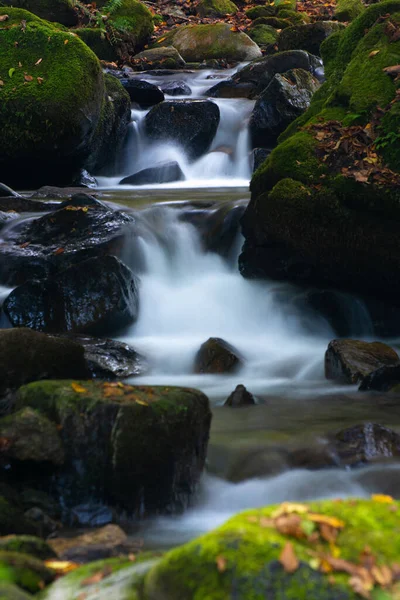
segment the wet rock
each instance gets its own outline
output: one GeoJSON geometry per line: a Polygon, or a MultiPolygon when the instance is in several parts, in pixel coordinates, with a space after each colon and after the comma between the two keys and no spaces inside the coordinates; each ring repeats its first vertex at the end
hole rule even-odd
{"type": "Polygon", "coordinates": [[[20,216],[17,212],[12,211],[8,212],[4,212],[0,211],[0,229],[8,223],[13,220],[14,220],[20,216]]]}
{"type": "Polygon", "coordinates": [[[341,464],[354,466],[365,463],[378,458],[384,458],[400,456],[400,435],[388,428],[379,424],[369,423],[350,427],[336,434],[334,448],[340,460],[341,464]]]}
{"type": "Polygon", "coordinates": [[[3,310],[13,327],[29,327],[38,331],[54,333],[80,333],[105,334],[117,331],[135,321],[138,313],[138,294],[137,281],[131,270],[112,255],[89,259],[66,269],[53,277],[41,280],[31,280],[14,289],[4,302],[3,310]]]}
{"type": "Polygon", "coordinates": [[[209,97],[220,98],[252,98],[254,93],[254,85],[249,82],[236,82],[231,79],[227,79],[219,82],[206,91],[205,95],[209,97]]]}
{"type": "Polygon", "coordinates": [[[124,178],[120,182],[121,185],[128,184],[132,185],[159,184],[185,180],[185,177],[179,165],[176,161],[171,161],[158,164],[156,166],[147,168],[124,178]]]}
{"type": "MultiPolygon", "coordinates": [[[[24,328],[0,330],[0,391],[3,395],[7,389],[16,389],[25,383],[42,379],[49,379],[82,378],[88,375],[87,367],[82,346],[72,340],[53,338],[44,334],[24,328]]],[[[0,412],[7,412],[2,402],[0,412]]]]}
{"type": "Polygon", "coordinates": [[[377,391],[386,391],[393,390],[398,391],[400,383],[400,364],[398,365],[386,365],[381,367],[365,376],[361,382],[359,388],[360,391],[374,390],[377,391]]]}
{"type": "Polygon", "coordinates": [[[343,24],[333,21],[318,21],[314,23],[296,25],[283,29],[279,36],[278,43],[279,51],[298,50],[304,50],[318,56],[320,55],[320,46],[323,41],[333,33],[343,28],[343,24]]]}
{"type": "Polygon", "coordinates": [[[177,69],[184,68],[186,63],[175,47],[169,46],[171,47],[154,48],[145,50],[136,55],[132,58],[132,62],[137,70],[171,69],[177,69]]]}
{"type": "Polygon", "coordinates": [[[201,62],[205,60],[218,59],[222,59],[228,62],[250,61],[261,56],[261,50],[247,35],[242,32],[238,32],[232,31],[230,24],[220,23],[203,25],[189,25],[175,28],[163,37],[163,41],[159,42],[157,40],[157,45],[174,46],[186,62],[201,62]]]}
{"type": "Polygon", "coordinates": [[[64,382],[46,381],[23,386],[18,392],[17,409],[28,407],[38,410],[58,426],[65,451],[65,464],[45,480],[41,479],[43,490],[48,486],[63,499],[63,505],[70,509],[85,502],[98,502],[117,507],[137,516],[165,511],[178,510],[186,506],[197,485],[204,465],[211,417],[208,400],[201,392],[184,388],[166,387],[125,386],[119,383],[104,384],[92,381],[64,382]]]}
{"type": "Polygon", "coordinates": [[[42,561],[27,554],[2,550],[0,553],[0,567],[2,574],[2,580],[7,582],[14,583],[26,591],[34,594],[41,591],[45,585],[50,584],[55,578],[55,572],[45,566],[42,561]]]}
{"type": "Polygon", "coordinates": [[[2,283],[6,285],[17,285],[33,278],[46,278],[71,265],[95,256],[112,254],[118,256],[123,253],[123,243],[134,221],[133,217],[121,211],[114,211],[91,196],[81,193],[75,195],[69,200],[58,206],[58,210],[33,220],[29,220],[3,235],[4,241],[0,250],[0,270],[2,283]]]}
{"type": "Polygon", "coordinates": [[[16,197],[21,197],[20,194],[19,194],[12,189],[6,185],[0,182],[0,197],[11,197],[9,196],[16,197]]]}
{"type": "Polygon", "coordinates": [[[42,490],[31,488],[27,486],[27,482],[24,482],[19,494],[19,500],[24,510],[27,511],[39,508],[44,513],[56,521],[60,520],[62,512],[62,508],[60,504],[55,501],[51,496],[42,490]]]}
{"type": "Polygon", "coordinates": [[[221,338],[209,338],[201,347],[195,358],[194,371],[197,373],[207,373],[222,374],[236,371],[241,366],[243,361],[239,353],[236,349],[221,338]]]}
{"type": "Polygon", "coordinates": [[[2,535],[15,534],[20,534],[37,535],[40,533],[36,524],[28,516],[24,515],[21,507],[18,503],[18,499],[11,498],[7,499],[2,495],[0,495],[0,530],[2,535]]]}
{"type": "MultiPolygon", "coordinates": [[[[0,537],[0,551],[6,551],[22,553],[32,556],[40,560],[45,560],[57,558],[57,554],[48,543],[38,537],[25,535],[7,535],[9,536],[0,537]]],[[[1,593],[0,598],[1,600],[1,593]]]]}
{"type": "Polygon", "coordinates": [[[192,93],[191,88],[183,81],[172,81],[163,85],[162,90],[164,94],[172,96],[190,96],[192,93]]]}
{"type": "MultiPolygon", "coordinates": [[[[49,186],[45,185],[36,190],[30,197],[31,200],[49,199],[56,200],[62,200],[62,201],[70,199],[77,194],[81,195],[83,192],[80,186],[65,187],[49,186]]],[[[59,203],[40,203],[42,204],[49,205],[56,208],[59,208],[59,203]]],[[[89,197],[89,193],[87,196],[89,197]]]]}
{"type": "Polygon", "coordinates": [[[55,425],[49,421],[46,417],[28,407],[0,419],[0,437],[2,441],[0,452],[0,461],[10,463],[14,461],[47,462],[57,466],[62,465],[64,461],[64,453],[61,440],[55,425]]]}
{"type": "Polygon", "coordinates": [[[10,211],[21,212],[45,212],[58,209],[58,204],[50,202],[42,202],[29,198],[25,198],[17,196],[11,197],[0,197],[0,210],[6,212],[10,211]]]}
{"type": "Polygon", "coordinates": [[[261,148],[263,147],[259,148],[254,148],[253,153],[253,172],[257,170],[260,165],[264,162],[271,152],[271,149],[267,148],[261,148]]]}
{"type": "Polygon", "coordinates": [[[153,141],[172,142],[181,145],[191,159],[197,159],[208,150],[213,140],[217,130],[220,118],[220,111],[216,104],[208,100],[177,100],[173,101],[166,101],[152,108],[145,118],[144,125],[146,135],[153,141]]]}
{"type": "Polygon", "coordinates": [[[33,523],[37,531],[37,535],[46,538],[62,528],[62,524],[58,521],[55,520],[39,507],[34,507],[29,509],[25,513],[25,517],[32,523],[33,523]]]}
{"type": "Polygon", "coordinates": [[[85,169],[81,169],[78,176],[73,180],[72,185],[74,186],[90,188],[96,188],[97,186],[97,182],[96,178],[92,175],[85,169]]]}
{"type": "Polygon", "coordinates": [[[142,108],[148,108],[164,101],[164,94],[158,86],[142,80],[134,79],[121,79],[122,84],[129,94],[131,101],[137,103],[142,108]]]}
{"type": "MultiPolygon", "coordinates": [[[[103,527],[76,537],[71,537],[65,538],[59,537],[49,540],[49,544],[53,552],[57,554],[60,559],[76,562],[88,562],[122,554],[128,554],[129,548],[128,538],[125,532],[117,525],[110,524],[103,527]]],[[[1,537],[0,539],[0,549],[1,547],[1,537]]]]}
{"type": "Polygon", "coordinates": [[[224,406],[235,407],[240,407],[244,406],[255,405],[256,403],[253,396],[243,385],[239,384],[235,389],[230,395],[224,404],[224,406]]]}
{"type": "Polygon", "coordinates": [[[125,343],[109,339],[78,335],[70,335],[67,337],[80,345],[84,347],[84,356],[86,363],[88,372],[92,378],[109,379],[121,379],[142,374],[147,371],[148,365],[145,358],[134,350],[132,347],[125,343]]]}
{"type": "Polygon", "coordinates": [[[276,73],[268,86],[257,100],[250,118],[249,129],[253,147],[269,147],[286,128],[292,122],[304,112],[309,106],[312,96],[319,87],[318,80],[312,76],[310,72],[302,69],[293,69],[282,74],[276,73]]]}
{"type": "Polygon", "coordinates": [[[383,343],[379,342],[369,342],[347,339],[338,339],[330,342],[327,350],[325,354],[325,374],[326,378],[348,384],[352,384],[360,382],[365,377],[378,368],[385,365],[396,365],[400,363],[399,357],[394,349],[383,343]]]}

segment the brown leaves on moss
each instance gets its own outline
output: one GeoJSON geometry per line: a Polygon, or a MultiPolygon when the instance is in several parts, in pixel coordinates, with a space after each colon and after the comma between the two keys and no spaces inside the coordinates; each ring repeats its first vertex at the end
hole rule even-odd
{"type": "Polygon", "coordinates": [[[279,557],[279,561],[282,565],[286,573],[294,573],[298,569],[300,564],[298,559],[295,553],[292,543],[287,542],[284,547],[279,557]]]}

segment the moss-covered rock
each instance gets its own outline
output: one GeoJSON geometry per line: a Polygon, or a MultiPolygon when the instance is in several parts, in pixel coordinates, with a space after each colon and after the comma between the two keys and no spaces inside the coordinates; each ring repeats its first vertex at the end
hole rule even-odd
{"type": "Polygon", "coordinates": [[[185,61],[179,53],[176,48],[172,47],[163,47],[148,49],[137,54],[133,57],[132,62],[136,70],[168,69],[179,69],[185,67],[185,61]]]}
{"type": "Polygon", "coordinates": [[[318,21],[314,23],[296,25],[285,29],[279,34],[278,47],[280,51],[299,49],[307,51],[315,55],[320,55],[320,44],[324,41],[334,32],[345,26],[334,21],[318,21]]]}
{"type": "Polygon", "coordinates": [[[21,387],[18,393],[17,408],[29,406],[45,415],[59,427],[64,446],[66,458],[64,466],[52,480],[60,483],[59,491],[68,507],[81,503],[86,499],[93,498],[119,506],[137,515],[183,507],[196,487],[204,464],[211,416],[207,398],[200,392],[184,388],[150,387],[125,386],[121,383],[103,384],[96,382],[56,382],[48,381],[21,387]]]}
{"type": "Polygon", "coordinates": [[[230,0],[200,0],[197,6],[197,11],[200,16],[205,17],[209,16],[218,17],[222,17],[228,15],[236,14],[238,10],[237,6],[230,0]]]}
{"type": "Polygon", "coordinates": [[[9,15],[0,31],[0,45],[8,50],[0,54],[0,78],[4,84],[1,88],[0,125],[2,132],[2,142],[0,150],[0,178],[17,183],[19,187],[55,182],[70,181],[74,173],[86,163],[99,145],[109,142],[105,137],[107,129],[102,126],[102,121],[107,115],[107,106],[111,105],[105,85],[101,66],[96,56],[74,33],[64,31],[24,10],[9,8],[0,8],[0,15],[9,15]],[[21,169],[21,163],[29,163],[29,169],[21,169]]]}
{"type": "Polygon", "coordinates": [[[246,10],[246,17],[254,21],[259,18],[266,17],[270,17],[274,16],[276,12],[276,8],[272,5],[263,5],[259,6],[256,6],[246,10]]]}
{"type": "Polygon", "coordinates": [[[358,17],[364,10],[364,6],[362,0],[337,0],[336,6],[335,13],[336,18],[340,21],[345,21],[343,22],[351,21],[358,17]]]}
{"type": "Polygon", "coordinates": [[[76,33],[82,40],[96,55],[100,60],[109,61],[116,61],[119,57],[117,50],[117,46],[110,43],[110,42],[105,31],[97,28],[88,28],[80,28],[76,29],[76,33]]]}
{"type": "Polygon", "coordinates": [[[245,33],[232,31],[230,25],[222,23],[217,23],[208,25],[191,25],[175,28],[156,42],[156,46],[174,46],[186,62],[200,62],[204,60],[217,59],[223,59],[229,62],[235,62],[252,60],[261,56],[261,50],[245,33]]]}
{"type": "Polygon", "coordinates": [[[35,536],[21,535],[8,535],[10,536],[0,537],[0,551],[14,552],[26,554],[34,557],[40,560],[46,560],[55,558],[58,556],[51,547],[43,540],[35,536]]]}
{"type": "Polygon", "coordinates": [[[0,575],[2,582],[6,582],[17,585],[28,592],[34,593],[38,592],[54,580],[55,576],[54,571],[49,569],[39,560],[33,557],[23,553],[0,550],[0,575]]]}
{"type": "Polygon", "coordinates": [[[278,7],[277,16],[281,19],[289,20],[293,25],[307,23],[311,20],[306,13],[301,13],[286,7],[284,4],[282,7],[278,7]]]}
{"type": "Polygon", "coordinates": [[[251,25],[251,28],[255,27],[258,25],[269,25],[275,29],[284,29],[293,26],[291,22],[285,19],[281,19],[277,17],[273,16],[274,17],[261,17],[254,20],[251,25]]]}
{"type": "Polygon", "coordinates": [[[9,6],[26,10],[47,21],[56,22],[68,27],[71,27],[78,24],[78,16],[72,0],[2,0],[1,4],[4,6],[9,6]]]}
{"type": "MultiPolygon", "coordinates": [[[[338,570],[331,575],[323,571],[321,555],[330,555],[334,551],[320,534],[320,527],[316,523],[330,520],[337,525],[336,547],[341,559],[360,565],[360,557],[366,548],[379,566],[398,562],[400,555],[400,537],[398,533],[398,504],[389,498],[387,503],[367,500],[324,501],[294,506],[270,507],[247,511],[234,517],[218,529],[166,554],[146,575],[143,596],[147,600],[176,600],[201,600],[208,598],[219,600],[234,597],[238,600],[263,600],[267,598],[279,598],[283,600],[356,600],[357,596],[349,583],[350,575],[338,570]],[[299,562],[293,569],[283,567],[281,553],[289,541],[299,562]],[[291,528],[284,529],[283,523],[289,521],[298,523],[298,538],[290,534],[291,528]]],[[[398,590],[396,583],[392,589],[385,591],[385,598],[395,598],[398,590]]],[[[377,584],[374,590],[377,599],[382,591],[377,584]]]]}
{"type": "Polygon", "coordinates": [[[121,54],[131,55],[142,49],[147,42],[154,29],[153,16],[149,9],[143,3],[136,0],[122,0],[117,7],[108,15],[107,24],[113,41],[119,45],[121,54]]]}
{"type": "Polygon", "coordinates": [[[260,46],[267,46],[273,44],[277,41],[278,35],[277,31],[272,26],[260,24],[255,26],[250,29],[248,34],[251,39],[260,46]]]}

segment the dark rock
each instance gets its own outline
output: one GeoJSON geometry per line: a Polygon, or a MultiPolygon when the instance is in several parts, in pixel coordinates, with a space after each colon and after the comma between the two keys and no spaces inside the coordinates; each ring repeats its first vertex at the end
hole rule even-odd
{"type": "Polygon", "coordinates": [[[253,161],[254,159],[253,168],[253,172],[257,170],[260,165],[264,162],[271,152],[271,149],[267,148],[261,148],[254,148],[253,153],[253,161]]]}
{"type": "Polygon", "coordinates": [[[400,360],[395,350],[383,343],[379,342],[367,342],[349,339],[338,339],[330,342],[327,350],[325,354],[325,374],[326,378],[344,383],[351,384],[360,382],[365,377],[378,368],[385,365],[395,365],[400,364],[400,360]]]}
{"type": "Polygon", "coordinates": [[[243,385],[239,384],[235,389],[230,395],[224,404],[224,406],[235,407],[239,407],[252,405],[256,405],[253,395],[249,392],[247,390],[243,385]]]}
{"type": "Polygon", "coordinates": [[[302,69],[294,69],[281,74],[277,73],[257,100],[250,118],[249,128],[253,147],[270,147],[280,134],[285,130],[287,126],[303,113],[309,106],[312,96],[319,86],[318,81],[309,72],[302,69]]]}
{"type": "Polygon", "coordinates": [[[89,173],[86,169],[81,169],[78,176],[76,177],[72,183],[74,186],[90,188],[96,188],[97,186],[97,182],[96,178],[89,173]]]}
{"type": "Polygon", "coordinates": [[[314,23],[296,25],[283,29],[279,35],[278,44],[279,51],[300,50],[304,50],[318,56],[320,55],[320,46],[323,41],[333,33],[343,28],[343,24],[333,21],[318,21],[314,23]]]}
{"type": "Polygon", "coordinates": [[[373,390],[380,391],[388,391],[400,385],[400,364],[396,365],[386,365],[379,368],[365,376],[361,382],[359,389],[361,391],[373,390]]]}
{"type": "Polygon", "coordinates": [[[184,68],[186,63],[180,54],[174,47],[170,46],[171,47],[165,47],[149,49],[143,51],[133,57],[131,62],[132,62],[137,70],[175,69],[179,69],[184,68]]]}
{"type": "Polygon", "coordinates": [[[18,503],[11,499],[7,499],[2,495],[0,495],[0,530],[2,535],[17,534],[37,535],[39,532],[37,525],[24,514],[18,503]]]}
{"type": "Polygon", "coordinates": [[[127,184],[134,185],[140,185],[160,183],[166,183],[185,180],[185,177],[179,165],[176,161],[159,163],[157,166],[147,168],[124,178],[120,182],[121,185],[127,184]]]}
{"type": "Polygon", "coordinates": [[[0,210],[4,211],[29,212],[44,212],[58,209],[58,204],[49,202],[42,202],[29,198],[20,197],[14,196],[16,197],[0,197],[0,210]]]}
{"type": "Polygon", "coordinates": [[[46,417],[28,407],[0,419],[0,436],[3,441],[0,452],[0,460],[8,462],[19,461],[48,462],[58,466],[64,463],[64,453],[60,437],[54,424],[49,421],[46,417]]]}
{"type": "Polygon", "coordinates": [[[225,203],[221,205],[217,205],[216,209],[208,211],[207,217],[203,222],[200,228],[202,240],[206,251],[215,252],[227,258],[231,255],[232,250],[234,249],[238,234],[240,233],[240,222],[245,210],[245,205],[241,204],[232,205],[232,203],[225,203]]]}
{"type": "Polygon", "coordinates": [[[52,518],[44,511],[38,507],[33,507],[25,512],[25,517],[32,523],[33,523],[38,532],[37,535],[46,538],[56,532],[62,528],[62,524],[52,518]]]}
{"type": "Polygon", "coordinates": [[[0,537],[0,551],[6,551],[22,553],[32,556],[40,560],[48,560],[57,558],[57,555],[48,543],[38,537],[25,535],[7,535],[9,536],[0,537]]]}
{"type": "MultiPolygon", "coordinates": [[[[80,195],[84,194],[80,186],[66,187],[46,186],[42,186],[31,195],[29,199],[34,200],[48,199],[57,200],[61,200],[63,201],[69,199],[78,194],[80,195]]],[[[39,203],[45,205],[56,206],[56,208],[59,208],[59,204],[47,203],[39,203]]]]}
{"type": "Polygon", "coordinates": [[[54,333],[62,332],[104,334],[117,331],[130,324],[137,318],[138,308],[138,297],[137,282],[132,272],[113,255],[89,259],[66,269],[53,277],[41,280],[31,280],[14,289],[4,302],[4,312],[14,327],[29,327],[36,330],[54,333]]]}
{"type": "Polygon", "coordinates": [[[390,429],[379,424],[365,423],[365,424],[353,426],[339,432],[335,437],[335,449],[342,465],[356,465],[369,462],[374,459],[400,456],[400,435],[390,429]]]}
{"type": "Polygon", "coordinates": [[[158,86],[142,80],[134,79],[121,79],[122,84],[129,94],[131,101],[136,103],[143,108],[148,108],[164,101],[164,94],[158,86]]]}
{"type": "Polygon", "coordinates": [[[254,84],[250,82],[236,82],[231,79],[227,79],[219,82],[206,91],[205,95],[209,97],[220,98],[253,98],[254,94],[254,84]]]}
{"type": "Polygon", "coordinates": [[[67,27],[75,27],[78,23],[78,14],[74,4],[71,0],[42,0],[38,3],[37,0],[2,0],[2,6],[11,6],[15,8],[25,9],[45,20],[58,23],[67,27]]]}
{"type": "Polygon", "coordinates": [[[58,206],[58,210],[33,220],[28,220],[17,229],[9,230],[3,238],[3,242],[0,252],[0,271],[2,283],[9,285],[17,285],[29,279],[47,277],[70,265],[95,256],[111,254],[118,256],[122,253],[125,236],[133,222],[133,217],[121,211],[115,211],[90,196],[81,193],[74,196],[68,201],[58,206]]]}
{"type": "Polygon", "coordinates": [[[238,351],[232,346],[220,338],[209,338],[209,340],[202,345],[195,358],[194,371],[197,373],[211,373],[222,374],[236,371],[241,365],[243,361],[238,351]]]}
{"type": "Polygon", "coordinates": [[[184,100],[166,101],[152,108],[145,118],[144,125],[145,131],[150,140],[158,141],[159,140],[173,142],[182,146],[191,159],[197,159],[208,150],[214,138],[219,124],[220,112],[216,104],[208,100],[198,100],[194,101],[184,100]]]}
{"type": "MultiPolygon", "coordinates": [[[[183,509],[197,486],[205,461],[211,415],[207,396],[196,390],[171,387],[148,387],[86,381],[79,382],[83,390],[75,391],[71,381],[58,382],[48,381],[23,386],[18,392],[17,409],[28,407],[38,410],[58,426],[63,443],[66,457],[64,465],[49,476],[47,484],[62,500],[65,507],[72,508],[85,502],[99,502],[118,507],[138,516],[163,511],[183,509]]],[[[42,487],[46,489],[42,476],[42,487]]]]}
{"type": "Polygon", "coordinates": [[[0,392],[4,394],[7,389],[16,389],[25,383],[42,379],[49,379],[82,378],[88,375],[83,347],[72,340],[59,338],[53,338],[42,333],[23,328],[0,330],[0,392]]]}
{"type": "Polygon", "coordinates": [[[190,96],[192,93],[191,88],[183,81],[171,81],[171,82],[164,84],[162,88],[163,93],[167,95],[174,96],[190,96]]]}
{"type": "Polygon", "coordinates": [[[12,189],[6,185],[0,182],[0,198],[5,197],[11,197],[9,196],[17,197],[21,197],[20,194],[19,194],[12,189]]]}

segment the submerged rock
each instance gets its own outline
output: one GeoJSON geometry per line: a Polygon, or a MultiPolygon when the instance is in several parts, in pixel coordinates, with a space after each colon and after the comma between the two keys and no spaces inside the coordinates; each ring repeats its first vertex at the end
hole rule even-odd
{"type": "Polygon", "coordinates": [[[176,161],[171,161],[158,164],[158,165],[144,169],[124,178],[120,181],[120,185],[128,184],[133,185],[159,184],[185,180],[185,176],[179,165],[176,161]]]}
{"type": "Polygon", "coordinates": [[[178,96],[182,95],[187,96],[191,96],[192,92],[189,86],[183,81],[172,81],[163,85],[162,90],[166,95],[174,96],[178,96]]]}
{"type": "Polygon", "coordinates": [[[350,427],[336,434],[335,439],[335,451],[339,458],[342,465],[358,465],[379,458],[386,458],[400,456],[400,435],[388,428],[379,424],[369,423],[350,427]]]}
{"type": "Polygon", "coordinates": [[[132,79],[121,79],[120,81],[129,94],[131,101],[137,103],[142,108],[148,108],[164,101],[164,94],[159,87],[144,80],[132,79]]]}
{"type": "Polygon", "coordinates": [[[137,317],[139,305],[137,280],[129,268],[112,255],[96,258],[92,258],[69,267],[53,277],[41,280],[31,280],[14,289],[4,302],[3,310],[13,327],[28,327],[40,331],[55,333],[78,333],[109,334],[117,331],[135,321],[137,317]]]}
{"type": "Polygon", "coordinates": [[[249,392],[247,390],[243,385],[239,384],[235,389],[230,395],[224,404],[224,406],[235,407],[239,407],[252,405],[256,405],[253,395],[249,392]]]}
{"type": "Polygon", "coordinates": [[[378,368],[384,365],[396,365],[400,364],[400,360],[396,351],[386,344],[379,342],[369,342],[347,339],[338,339],[330,342],[325,355],[325,375],[327,379],[335,380],[343,383],[352,384],[360,382],[365,377],[378,368]]]}
{"type": "Polygon", "coordinates": [[[195,358],[194,371],[197,373],[213,373],[218,374],[229,373],[237,370],[242,364],[242,359],[238,351],[232,346],[221,338],[210,338],[202,345],[195,358]]]}
{"type": "Polygon", "coordinates": [[[191,159],[197,159],[208,150],[213,140],[217,130],[220,118],[220,112],[218,107],[215,103],[208,100],[176,100],[174,101],[166,101],[152,108],[145,118],[144,127],[146,134],[151,141],[171,142],[181,145],[191,159]]]}
{"type": "Polygon", "coordinates": [[[204,465],[211,417],[208,400],[201,392],[184,388],[132,386],[115,383],[104,384],[91,381],[46,381],[20,387],[17,399],[17,409],[29,407],[40,412],[55,423],[59,430],[65,453],[65,464],[44,481],[41,474],[42,487],[47,483],[54,493],[62,496],[64,507],[71,508],[84,502],[101,502],[117,507],[137,516],[178,510],[186,506],[198,483],[204,465]]]}

